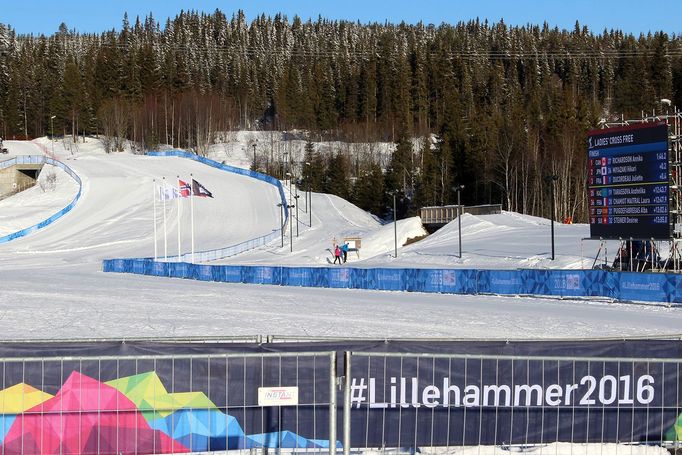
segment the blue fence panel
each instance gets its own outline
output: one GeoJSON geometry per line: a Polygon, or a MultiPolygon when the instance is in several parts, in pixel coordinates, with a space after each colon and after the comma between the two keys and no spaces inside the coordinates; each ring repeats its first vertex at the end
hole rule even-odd
{"type": "Polygon", "coordinates": [[[308,267],[294,267],[288,268],[281,267],[281,272],[282,276],[281,285],[288,286],[303,286],[310,287],[312,282],[312,269],[308,267]]]}
{"type": "Polygon", "coordinates": [[[275,270],[276,267],[270,266],[255,266],[250,268],[251,270],[247,274],[246,270],[242,275],[242,277],[245,283],[261,284],[265,284],[272,285],[277,284],[275,281],[276,277],[275,270]]]}
{"type": "Polygon", "coordinates": [[[244,282],[242,279],[243,267],[235,266],[224,265],[222,266],[215,266],[221,269],[220,277],[223,282],[237,283],[244,282]]]}
{"type": "Polygon", "coordinates": [[[580,270],[552,270],[547,275],[547,283],[546,283],[549,294],[547,295],[568,296],[572,296],[574,297],[586,295],[583,285],[584,273],[580,270]]]}
{"type": "Polygon", "coordinates": [[[522,283],[521,290],[521,294],[538,295],[550,295],[549,288],[547,284],[548,279],[547,278],[548,271],[544,270],[538,270],[526,269],[520,271],[522,283]]]}
{"type": "Polygon", "coordinates": [[[377,280],[378,269],[355,268],[351,270],[351,287],[357,289],[378,289],[377,280]]]}
{"type": "Polygon", "coordinates": [[[682,303],[682,276],[674,274],[619,272],[610,272],[602,270],[483,270],[451,269],[395,269],[383,268],[373,269],[338,267],[304,267],[213,265],[155,261],[149,258],[141,259],[115,259],[103,261],[103,272],[131,273],[225,282],[314,287],[346,288],[458,294],[547,295],[574,297],[586,296],[603,297],[619,300],[651,301],[671,303],[682,303]]]}
{"type": "Polygon", "coordinates": [[[676,274],[667,274],[668,280],[668,286],[670,290],[670,298],[667,302],[674,303],[682,303],[682,275],[676,274]]]}
{"type": "MultiPolygon", "coordinates": [[[[452,292],[467,294],[478,294],[478,270],[461,269],[463,270],[454,270],[454,274],[457,280],[454,286],[457,290],[452,292]]],[[[450,281],[449,274],[450,270],[444,270],[444,279],[449,282],[450,281]]]]}
{"type": "Polygon", "coordinates": [[[394,269],[380,268],[376,270],[376,289],[381,290],[386,290],[399,291],[403,290],[402,269],[394,269]]]}
{"type": "Polygon", "coordinates": [[[453,291],[456,284],[456,277],[454,273],[450,274],[446,274],[444,270],[436,269],[414,269],[415,272],[412,283],[408,285],[407,291],[420,292],[441,293],[453,291]]]}
{"type": "Polygon", "coordinates": [[[523,277],[519,271],[513,270],[481,270],[478,274],[478,293],[484,293],[510,295],[515,295],[524,293],[525,288],[523,284],[523,277]]]}
{"type": "Polygon", "coordinates": [[[151,270],[150,275],[157,276],[168,276],[169,274],[168,268],[166,262],[152,261],[153,265],[151,270]]]}
{"type": "Polygon", "coordinates": [[[213,281],[213,273],[212,271],[213,267],[209,265],[204,265],[200,264],[195,266],[196,270],[197,279],[203,281],[213,281]]]}
{"type": "Polygon", "coordinates": [[[153,259],[144,258],[146,259],[141,259],[143,266],[144,274],[147,275],[153,275],[154,263],[153,259]]]}
{"type": "Polygon", "coordinates": [[[351,288],[351,269],[344,267],[337,267],[335,268],[328,268],[324,269],[328,274],[328,287],[333,288],[351,288]]]}
{"type": "Polygon", "coordinates": [[[620,277],[619,288],[619,300],[652,300],[666,302],[670,301],[670,293],[668,289],[668,281],[666,276],[662,274],[627,272],[618,273],[620,277]]]}
{"type": "Polygon", "coordinates": [[[103,261],[103,272],[125,273],[124,266],[124,259],[113,259],[111,260],[107,260],[103,261]]]}
{"type": "Polygon", "coordinates": [[[327,268],[311,268],[311,286],[315,287],[319,287],[326,288],[330,287],[329,280],[329,274],[327,268]]]}
{"type": "Polygon", "coordinates": [[[193,265],[188,263],[182,262],[173,262],[169,264],[169,271],[171,276],[178,278],[190,278],[193,276],[191,268],[192,270],[193,265]]]}
{"type": "Polygon", "coordinates": [[[619,299],[620,293],[620,280],[619,273],[602,270],[584,270],[583,287],[586,296],[605,297],[615,299],[619,299]]]}

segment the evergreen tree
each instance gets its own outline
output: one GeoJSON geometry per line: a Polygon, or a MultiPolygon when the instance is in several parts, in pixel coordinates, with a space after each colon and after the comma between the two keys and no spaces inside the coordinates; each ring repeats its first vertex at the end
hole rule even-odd
{"type": "Polygon", "coordinates": [[[346,156],[339,152],[332,155],[328,162],[327,168],[325,169],[323,191],[329,193],[333,194],[346,199],[350,199],[350,189],[349,180],[350,164],[346,156]]]}
{"type": "Polygon", "coordinates": [[[384,211],[383,203],[384,185],[384,177],[381,168],[378,163],[372,162],[369,166],[368,170],[362,173],[357,178],[353,190],[353,201],[357,206],[378,216],[382,215],[384,211]]]}

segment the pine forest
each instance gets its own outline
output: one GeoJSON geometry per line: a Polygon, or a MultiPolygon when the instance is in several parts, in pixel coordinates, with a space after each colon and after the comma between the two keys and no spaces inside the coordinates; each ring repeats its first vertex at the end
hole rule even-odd
{"type": "MultiPolygon", "coordinates": [[[[546,175],[556,175],[555,216],[586,222],[586,132],[607,121],[671,109],[660,102],[667,98],[672,106],[682,106],[682,46],[679,37],[658,33],[635,36],[616,30],[591,31],[577,23],[573,30],[561,30],[542,23],[516,27],[479,20],[443,25],[350,22],[262,16],[248,22],[241,10],[229,16],[218,10],[211,14],[183,11],[162,25],[151,15],[133,20],[123,16],[121,29],[81,35],[64,24],[53,36],[19,36],[8,26],[0,26],[0,132],[4,138],[31,138],[47,135],[81,136],[98,134],[109,152],[120,151],[124,141],[133,141],[140,152],[166,144],[203,154],[220,139],[220,132],[243,130],[287,131],[307,141],[303,185],[342,196],[381,217],[389,214],[388,192],[398,191],[398,217],[414,215],[419,207],[456,203],[455,186],[465,185],[461,201],[466,204],[502,203],[504,209],[540,216],[550,216],[546,175]],[[346,143],[389,142],[395,144],[391,157],[347,154],[341,146],[335,153],[320,155],[314,146],[319,140],[346,143]]],[[[280,165],[254,158],[253,167],[280,178],[280,165]]]]}

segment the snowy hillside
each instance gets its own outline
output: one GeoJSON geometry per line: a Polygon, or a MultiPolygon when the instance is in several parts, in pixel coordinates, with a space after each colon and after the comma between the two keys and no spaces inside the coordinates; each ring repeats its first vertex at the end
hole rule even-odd
{"type": "MultiPolygon", "coordinates": [[[[240,285],[101,273],[101,261],[106,258],[145,257],[154,255],[153,179],[193,176],[214,193],[215,198],[195,198],[196,250],[219,248],[273,232],[280,223],[277,193],[272,185],[211,168],[188,159],[104,153],[100,142],[91,140],[76,147],[55,142],[55,154],[83,179],[83,196],[75,208],[56,223],[30,236],[0,245],[0,330],[3,338],[251,335],[413,337],[569,337],[667,334],[679,332],[682,313],[673,308],[608,303],[604,301],[574,301],[485,296],[464,296],[240,285]]],[[[287,229],[283,248],[279,236],[262,248],[226,259],[221,263],[244,264],[327,265],[333,243],[350,236],[363,239],[359,258],[351,252],[348,266],[491,267],[579,267],[581,240],[588,233],[585,225],[556,225],[556,261],[550,261],[549,221],[511,213],[462,217],[463,258],[457,258],[457,223],[452,223],[427,238],[398,249],[398,259],[394,258],[394,224],[380,224],[375,218],[339,197],[314,193],[312,199],[312,221],[304,198],[299,199],[299,236],[293,223],[293,246],[287,229]]],[[[44,213],[46,217],[72,199],[76,185],[58,175],[58,184],[48,203],[38,188],[2,201],[0,215],[3,232],[32,223],[44,213]]],[[[166,205],[167,245],[169,256],[177,252],[177,200],[166,205]]],[[[398,243],[425,234],[418,218],[400,220],[397,225],[398,243]]],[[[47,139],[30,142],[5,142],[11,153],[34,154],[53,147],[47,139]]],[[[189,203],[183,200],[180,219],[181,250],[190,251],[189,203]]],[[[161,205],[157,200],[157,251],[163,252],[161,205]]],[[[594,255],[597,245],[585,243],[585,256],[594,255]]]]}

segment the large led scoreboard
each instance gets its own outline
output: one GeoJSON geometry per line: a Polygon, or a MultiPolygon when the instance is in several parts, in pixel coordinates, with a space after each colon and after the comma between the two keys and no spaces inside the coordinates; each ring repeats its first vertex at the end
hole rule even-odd
{"type": "Polygon", "coordinates": [[[592,238],[619,239],[667,239],[671,237],[671,229],[669,203],[668,126],[660,123],[650,124],[645,123],[632,126],[595,130],[588,132],[588,195],[590,234],[592,238]]]}

